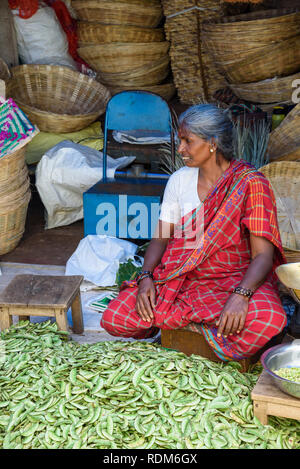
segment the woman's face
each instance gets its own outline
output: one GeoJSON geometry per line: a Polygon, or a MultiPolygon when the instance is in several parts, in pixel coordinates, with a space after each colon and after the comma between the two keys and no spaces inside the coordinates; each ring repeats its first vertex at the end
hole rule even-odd
{"type": "Polygon", "coordinates": [[[207,160],[211,158],[213,154],[209,149],[214,148],[212,144],[206,141],[200,137],[194,134],[189,132],[182,128],[179,128],[178,135],[180,139],[180,143],[177,151],[181,154],[186,166],[193,167],[201,167],[207,160]]]}

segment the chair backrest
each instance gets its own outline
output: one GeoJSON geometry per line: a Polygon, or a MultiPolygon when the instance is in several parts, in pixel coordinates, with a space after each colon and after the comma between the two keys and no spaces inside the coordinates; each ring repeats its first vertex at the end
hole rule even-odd
{"type": "Polygon", "coordinates": [[[172,156],[174,159],[174,131],[171,111],[169,106],[165,100],[157,94],[145,91],[135,90],[137,91],[123,91],[114,95],[109,101],[106,108],[103,154],[103,181],[106,182],[107,164],[107,134],[108,130],[119,130],[123,131],[138,130],[151,130],[159,131],[170,134],[170,140],[171,144],[172,156]]]}

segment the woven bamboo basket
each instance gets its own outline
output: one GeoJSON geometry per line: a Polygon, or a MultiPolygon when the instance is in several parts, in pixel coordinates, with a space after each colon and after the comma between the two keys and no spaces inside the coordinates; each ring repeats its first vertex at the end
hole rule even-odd
{"type": "Polygon", "coordinates": [[[168,101],[175,95],[176,89],[173,83],[169,82],[170,83],[166,83],[157,85],[150,86],[152,85],[136,87],[131,87],[123,86],[110,88],[112,95],[122,91],[135,90],[139,90],[152,92],[157,94],[164,98],[167,102],[168,101]]]}
{"type": "Polygon", "coordinates": [[[214,93],[218,90],[226,86],[225,78],[220,74],[208,52],[203,46],[203,38],[202,25],[204,21],[209,19],[216,20],[223,16],[223,10],[221,2],[217,0],[175,0],[171,1],[167,0],[162,0],[163,9],[166,19],[164,26],[167,38],[170,42],[170,49],[169,53],[171,60],[171,66],[175,85],[181,102],[187,104],[196,104],[204,100],[212,101],[214,93]],[[200,10],[194,7],[198,7],[202,10],[200,10]]]}
{"type": "Polygon", "coordinates": [[[26,145],[18,149],[12,153],[1,158],[0,159],[0,186],[9,182],[13,179],[15,179],[18,174],[23,168],[25,164],[25,155],[26,145]]]}
{"type": "Polygon", "coordinates": [[[222,64],[222,67],[229,83],[245,83],[254,82],[274,77],[275,76],[286,76],[298,72],[300,67],[300,33],[299,35],[285,40],[281,42],[270,45],[251,53],[248,57],[238,61],[230,63],[222,64]]]}
{"type": "Polygon", "coordinates": [[[4,183],[0,184],[0,197],[5,196],[6,196],[11,193],[14,192],[25,184],[27,183],[28,177],[28,169],[26,165],[24,164],[23,168],[21,169],[16,173],[14,178],[9,179],[4,183]]]}
{"type": "Polygon", "coordinates": [[[108,86],[138,86],[155,85],[162,82],[168,75],[170,71],[170,59],[168,55],[165,55],[164,57],[155,61],[134,69],[126,72],[116,73],[103,73],[99,72],[96,78],[102,83],[108,86]]]}
{"type": "Polygon", "coordinates": [[[271,184],[276,199],[278,223],[283,247],[288,254],[289,258],[293,257],[300,256],[300,194],[299,190],[300,184],[300,162],[283,161],[281,162],[273,162],[259,169],[265,175],[271,184]]]}
{"type": "Polygon", "coordinates": [[[269,45],[286,40],[299,34],[300,26],[300,11],[288,9],[274,9],[249,13],[235,16],[224,17],[217,21],[203,23],[203,36],[207,49],[218,64],[224,64],[248,57],[252,52],[257,51],[269,45]]]}
{"type": "Polygon", "coordinates": [[[93,23],[81,21],[78,21],[77,26],[77,33],[79,46],[103,43],[123,42],[124,43],[135,43],[160,42],[165,40],[163,28],[144,28],[135,26],[121,25],[108,25],[100,23],[93,23]]]}
{"type": "Polygon", "coordinates": [[[41,131],[59,133],[65,133],[83,129],[96,120],[98,116],[104,113],[110,96],[109,90],[95,80],[85,75],[65,67],[45,65],[21,65],[11,69],[12,77],[7,83],[7,95],[11,96],[28,117],[41,131]]]}
{"type": "Polygon", "coordinates": [[[152,28],[156,28],[159,24],[163,16],[160,2],[144,0],[136,1],[129,0],[125,1],[91,0],[73,0],[72,5],[78,18],[81,20],[92,22],[100,22],[106,24],[124,25],[138,26],[152,28]]]}
{"type": "Polygon", "coordinates": [[[295,157],[292,159],[298,159],[300,155],[300,134],[299,130],[300,126],[300,102],[291,110],[278,127],[273,130],[270,135],[268,147],[268,154],[270,161],[274,161],[278,159],[291,159],[291,154],[295,157]]]}
{"type": "Polygon", "coordinates": [[[6,254],[14,249],[18,244],[23,235],[25,229],[25,225],[29,201],[31,197],[31,193],[29,187],[29,180],[27,177],[27,182],[15,191],[1,196],[0,205],[0,255],[6,254]]]}
{"type": "Polygon", "coordinates": [[[101,44],[79,48],[77,53],[95,70],[104,73],[118,73],[125,72],[150,63],[162,58],[167,54],[169,47],[169,42],[163,41],[164,42],[142,43],[121,43],[101,44]]]}
{"type": "Polygon", "coordinates": [[[276,77],[253,83],[239,84],[229,84],[230,89],[231,88],[235,95],[245,100],[256,103],[275,103],[284,102],[288,104],[292,104],[293,84],[294,80],[300,80],[300,72],[299,72],[292,75],[284,77],[276,77]]]}

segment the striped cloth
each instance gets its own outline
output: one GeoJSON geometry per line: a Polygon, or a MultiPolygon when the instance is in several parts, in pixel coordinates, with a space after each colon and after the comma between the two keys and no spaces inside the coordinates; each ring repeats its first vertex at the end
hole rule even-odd
{"type": "Polygon", "coordinates": [[[232,161],[230,166],[205,200],[202,206],[192,211],[175,230],[174,237],[170,240],[160,263],[154,271],[154,277],[156,289],[156,304],[153,323],[148,323],[142,320],[135,311],[135,303],[137,288],[135,282],[125,282],[119,296],[110,303],[102,318],[101,324],[111,335],[119,335],[138,339],[152,335],[154,326],[163,329],[176,329],[181,328],[192,322],[199,323],[203,334],[217,355],[223,360],[242,359],[253,355],[284,328],[286,321],[286,315],[277,292],[275,270],[277,266],[285,262],[277,221],[275,198],[268,180],[252,166],[243,161],[232,161]],[[240,333],[226,337],[217,337],[217,329],[215,325],[233,288],[241,282],[251,261],[250,232],[257,236],[263,236],[275,245],[275,252],[273,269],[263,285],[258,288],[249,302],[249,308],[244,329],[240,333]],[[184,231],[184,236],[177,236],[180,231],[184,231]]]}
{"type": "Polygon", "coordinates": [[[22,146],[30,141],[39,131],[29,120],[27,117],[11,98],[6,101],[0,97],[0,158],[5,156],[15,151],[22,146]]]}

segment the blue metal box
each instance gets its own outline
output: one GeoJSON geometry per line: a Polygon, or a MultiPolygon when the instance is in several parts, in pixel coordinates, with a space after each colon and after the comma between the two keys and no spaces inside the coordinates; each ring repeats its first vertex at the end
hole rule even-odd
{"type": "Polygon", "coordinates": [[[165,186],[167,181],[158,179],[124,178],[115,180],[101,181],[95,185],[83,194],[84,226],[84,236],[95,234],[105,235],[128,239],[151,239],[153,235],[158,221],[161,202],[165,186]]]}

